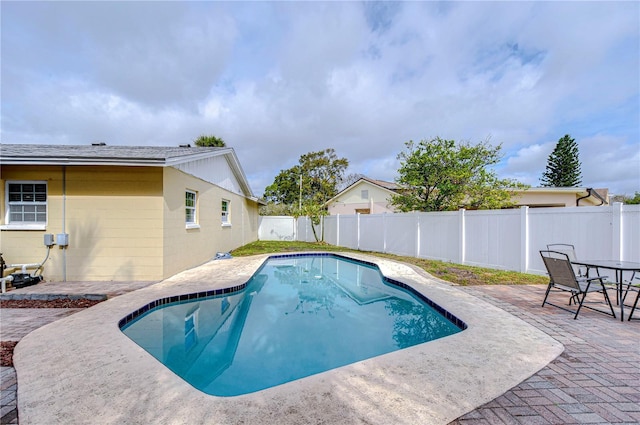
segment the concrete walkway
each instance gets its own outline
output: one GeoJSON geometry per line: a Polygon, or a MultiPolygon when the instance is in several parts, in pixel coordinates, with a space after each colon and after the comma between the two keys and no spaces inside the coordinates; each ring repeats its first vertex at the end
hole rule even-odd
{"type": "MultiPolygon", "coordinates": [[[[575,322],[567,312],[551,307],[540,308],[540,304],[544,291],[544,286],[483,286],[479,287],[456,288],[518,317],[549,335],[564,345],[565,351],[546,367],[491,401],[482,405],[452,422],[452,424],[532,424],[640,423],[640,321],[624,322],[586,310],[575,322]]],[[[13,403],[15,407],[15,373],[12,368],[2,368],[2,423],[17,423],[14,407],[6,404],[12,397],[8,395],[13,388],[13,403]]],[[[3,310],[1,336],[4,341],[4,328],[12,323],[3,310]]],[[[100,293],[100,288],[88,292],[100,293]]]]}
{"type": "MultiPolygon", "coordinates": [[[[44,282],[37,285],[16,289],[0,295],[0,299],[24,299],[47,300],[58,298],[70,297],[99,299],[112,298],[150,285],[156,282],[60,282],[52,283],[44,282]]],[[[41,327],[83,310],[70,308],[17,308],[13,309],[1,308],[0,313],[0,341],[20,341],[24,336],[41,327]]],[[[2,366],[0,370],[0,425],[11,425],[18,424],[17,397],[17,380],[15,368],[2,366]]]]}

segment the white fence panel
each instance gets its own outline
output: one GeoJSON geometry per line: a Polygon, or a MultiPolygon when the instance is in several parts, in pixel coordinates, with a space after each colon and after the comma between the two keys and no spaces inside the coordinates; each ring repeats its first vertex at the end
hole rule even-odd
{"type": "Polygon", "coordinates": [[[462,236],[460,231],[461,225],[460,220],[461,212],[434,212],[432,213],[423,213],[419,214],[419,227],[420,231],[419,240],[419,251],[417,257],[445,261],[452,261],[457,262],[462,261],[460,257],[462,236]]]}
{"type": "Polygon", "coordinates": [[[546,244],[561,243],[574,244],[576,251],[577,258],[610,260],[615,259],[612,255],[614,238],[612,234],[612,209],[608,207],[569,207],[565,208],[540,208],[530,209],[528,214],[529,254],[529,272],[544,273],[545,268],[538,251],[546,249],[546,244]]]}
{"type": "Polygon", "coordinates": [[[520,251],[522,246],[520,230],[521,214],[519,209],[510,209],[508,210],[482,210],[465,212],[464,239],[464,263],[466,264],[489,267],[499,269],[520,270],[521,263],[520,251]]]}
{"type": "Polygon", "coordinates": [[[296,221],[294,217],[284,216],[260,216],[259,218],[258,239],[265,241],[292,241],[296,240],[296,221]]]}
{"type": "Polygon", "coordinates": [[[327,216],[323,217],[324,237],[324,241],[330,245],[339,246],[339,238],[338,227],[339,216],[335,215],[336,216],[327,216]]]}
{"type": "MultiPolygon", "coordinates": [[[[365,251],[384,252],[494,268],[544,274],[545,270],[538,251],[553,243],[566,243],[575,245],[577,257],[584,259],[617,260],[640,262],[640,205],[615,204],[611,206],[554,208],[524,208],[511,210],[493,210],[398,214],[346,215],[325,217],[324,240],[331,244],[365,251]]],[[[258,234],[261,240],[284,240],[315,241],[310,220],[304,216],[296,220],[290,217],[260,217],[258,234]]],[[[316,226],[318,237],[322,236],[322,226],[316,226]]]]}
{"type": "Polygon", "coordinates": [[[385,214],[384,221],[385,226],[384,231],[386,243],[385,248],[386,252],[398,255],[409,256],[416,256],[417,252],[417,243],[419,227],[417,213],[411,213],[409,214],[385,214]]]}
{"type": "Polygon", "coordinates": [[[352,249],[359,249],[358,243],[358,215],[340,215],[338,227],[339,241],[339,246],[340,246],[352,249]]]}
{"type": "Polygon", "coordinates": [[[620,230],[622,242],[621,247],[621,259],[627,261],[640,261],[640,205],[621,205],[621,221],[620,230]]]}
{"type": "MultiPolygon", "coordinates": [[[[314,236],[311,220],[307,217],[299,217],[297,220],[297,240],[307,242],[315,242],[316,240],[314,236]]],[[[320,235],[319,230],[320,232],[320,226],[316,226],[316,232],[320,235]]]]}
{"type": "Polygon", "coordinates": [[[384,214],[362,214],[359,216],[360,224],[360,228],[359,249],[363,251],[367,251],[384,252],[385,248],[384,214]]]}

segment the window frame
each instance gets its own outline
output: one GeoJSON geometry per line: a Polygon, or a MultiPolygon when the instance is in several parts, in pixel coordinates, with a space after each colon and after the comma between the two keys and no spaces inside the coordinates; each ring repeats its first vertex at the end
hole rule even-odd
{"type": "Polygon", "coordinates": [[[185,227],[188,229],[195,228],[199,228],[197,208],[198,206],[198,192],[190,189],[185,189],[185,196],[184,200],[185,210],[185,227]],[[193,206],[189,206],[187,202],[188,202],[188,197],[189,193],[193,195],[193,206]],[[190,210],[192,213],[192,221],[188,220],[190,210]]]}
{"type": "MultiPolygon", "coordinates": [[[[45,230],[48,222],[49,203],[48,184],[47,180],[7,180],[5,183],[5,207],[4,224],[0,228],[3,230],[45,230]],[[10,186],[15,184],[24,185],[45,185],[45,201],[36,201],[35,198],[33,202],[25,201],[10,201],[10,186]],[[44,221],[15,221],[11,220],[11,207],[16,205],[25,206],[44,206],[44,221]]],[[[38,213],[34,211],[36,217],[43,212],[38,213]]],[[[23,194],[23,188],[21,187],[21,194],[23,194]]],[[[23,209],[22,214],[25,214],[23,209]]]]}
{"type": "Polygon", "coordinates": [[[231,201],[223,198],[221,201],[221,225],[224,227],[230,227],[231,225],[231,220],[230,207],[231,201]],[[226,204],[226,209],[225,207],[226,204]]]}
{"type": "Polygon", "coordinates": [[[361,191],[360,198],[364,200],[368,200],[369,198],[369,190],[367,189],[361,189],[361,191]]]}

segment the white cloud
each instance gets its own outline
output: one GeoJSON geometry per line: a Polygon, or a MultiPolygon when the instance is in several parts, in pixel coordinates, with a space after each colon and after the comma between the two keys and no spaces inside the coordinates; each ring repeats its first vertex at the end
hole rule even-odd
{"type": "Polygon", "coordinates": [[[227,3],[223,2],[88,2],[82,3],[2,2],[2,141],[6,143],[88,143],[99,139],[111,144],[175,145],[191,141],[201,134],[217,134],[235,149],[258,196],[280,170],[293,166],[302,154],[331,147],[352,163],[349,172],[366,174],[374,178],[393,180],[398,165],[395,159],[407,141],[435,137],[502,144],[506,158],[498,169],[500,175],[536,185],[557,140],[568,132],[580,143],[584,184],[630,193],[640,189],[637,169],[640,147],[639,66],[639,3],[571,2],[404,2],[400,3],[304,2],[227,3]],[[601,167],[594,158],[603,159],[614,167],[601,167]]]}

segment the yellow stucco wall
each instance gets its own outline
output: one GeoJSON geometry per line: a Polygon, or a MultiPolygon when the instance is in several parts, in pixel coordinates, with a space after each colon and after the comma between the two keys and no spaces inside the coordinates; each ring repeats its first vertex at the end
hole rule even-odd
{"type": "Polygon", "coordinates": [[[164,267],[164,276],[171,276],[177,272],[203,263],[213,258],[217,252],[226,252],[250,242],[257,240],[258,204],[243,197],[171,168],[165,168],[164,173],[164,213],[165,217],[164,236],[164,256],[166,260],[164,267]],[[185,221],[185,190],[197,192],[196,213],[198,228],[186,228],[185,221]],[[222,199],[230,201],[230,226],[222,226],[222,199]]]}
{"type": "Polygon", "coordinates": [[[52,247],[49,258],[45,264],[43,274],[46,280],[57,281],[65,280],[69,281],[88,280],[94,281],[157,280],[161,277],[162,263],[162,169],[147,167],[100,167],[82,166],[64,167],[29,167],[3,166],[1,171],[2,185],[2,224],[5,219],[4,193],[6,180],[46,180],[48,185],[46,230],[2,230],[1,235],[1,245],[5,260],[13,263],[40,262],[46,254],[43,238],[45,233],[57,234],[66,232],[69,236],[69,246],[65,249],[56,245],[52,247]]]}
{"type": "Polygon", "coordinates": [[[7,180],[42,180],[48,183],[47,212],[48,216],[45,230],[1,230],[0,235],[0,251],[7,263],[31,263],[43,261],[47,252],[43,239],[46,233],[56,234],[65,232],[69,234],[69,246],[65,249],[53,245],[42,275],[49,281],[92,281],[159,280],[209,260],[219,251],[227,251],[257,239],[258,207],[256,203],[172,168],[146,167],[68,166],[64,172],[65,181],[63,186],[63,166],[1,166],[0,171],[0,225],[5,224],[5,184],[7,180]],[[185,189],[198,191],[198,229],[185,229],[185,189]],[[221,198],[231,200],[231,227],[221,227],[221,198]]]}

